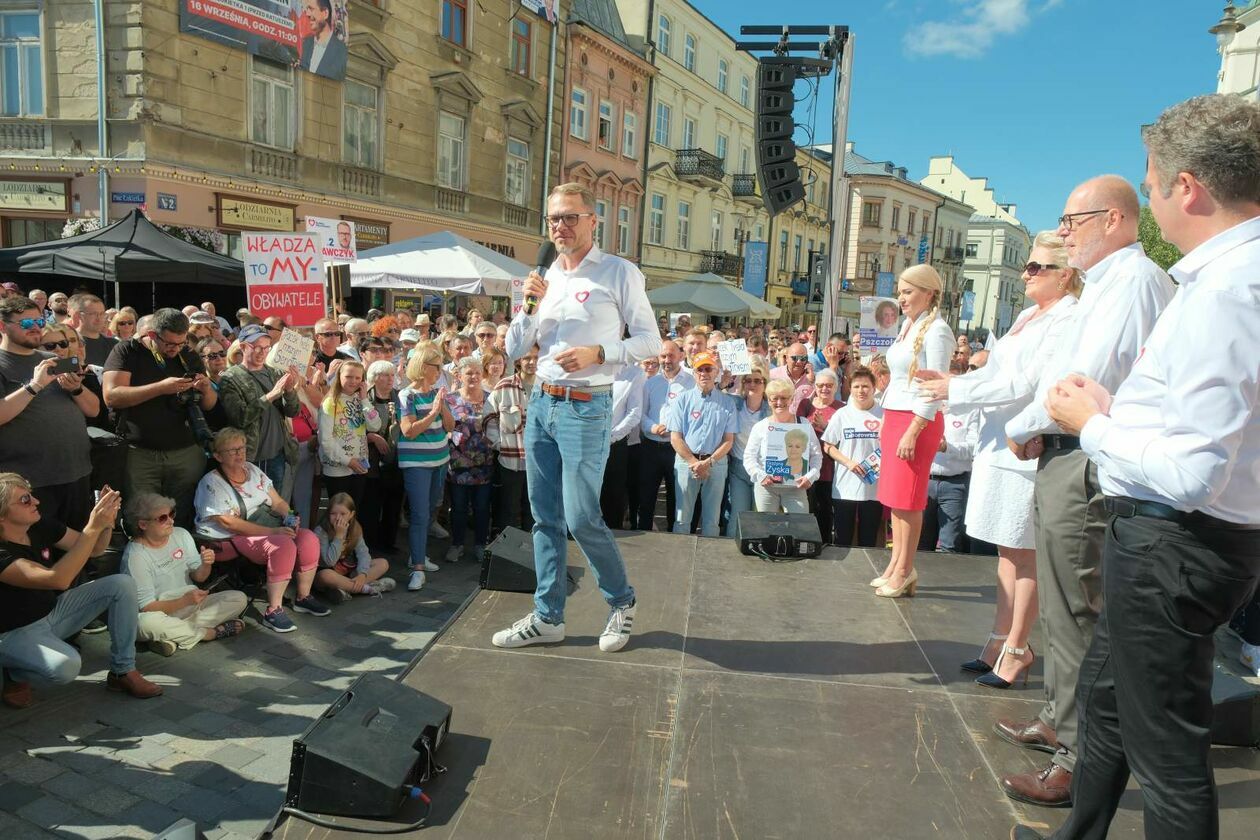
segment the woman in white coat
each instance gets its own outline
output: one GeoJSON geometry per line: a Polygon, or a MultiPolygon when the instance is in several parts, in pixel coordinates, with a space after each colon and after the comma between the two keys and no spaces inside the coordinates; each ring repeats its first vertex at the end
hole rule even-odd
{"type": "Polygon", "coordinates": [[[1022,312],[1012,327],[993,347],[987,365],[967,374],[949,378],[933,371],[920,371],[922,395],[947,399],[952,411],[980,410],[980,438],[973,465],[965,521],[968,536],[997,545],[999,558],[996,614],[992,633],[978,658],[962,665],[963,669],[981,675],[976,682],[994,688],[1007,688],[1022,672],[1025,680],[1035,658],[1026,641],[1037,616],[1037,604],[1033,499],[1037,461],[1019,461],[1007,447],[1005,423],[1033,400],[1039,375],[1075,319],[1077,298],[1083,286],[1079,271],[1068,266],[1068,255],[1061,239],[1048,231],[1038,235],[1022,275],[1026,297],[1035,304],[1022,312]]]}

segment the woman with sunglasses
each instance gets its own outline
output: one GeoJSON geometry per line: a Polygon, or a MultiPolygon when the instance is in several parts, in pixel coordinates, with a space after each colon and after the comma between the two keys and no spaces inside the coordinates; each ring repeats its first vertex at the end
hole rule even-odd
{"type": "Polygon", "coordinates": [[[80,363],[78,372],[69,376],[68,382],[76,384],[96,397],[96,413],[86,417],[88,425],[113,432],[109,419],[109,412],[104,403],[101,380],[86,365],[84,358],[84,345],[78,333],[70,325],[49,323],[45,326],[41,342],[41,349],[54,354],[60,359],[77,358],[80,363]]]}
{"type": "MultiPolygon", "coordinates": [[[[222,340],[213,337],[202,340],[195,345],[195,351],[203,364],[212,389],[218,393],[220,379],[229,365],[227,347],[222,340]]],[[[218,401],[213,408],[207,409],[203,408],[203,414],[211,430],[217,431],[229,424],[222,402],[218,401]]]]}
{"type": "Polygon", "coordinates": [[[208,548],[198,549],[189,531],[174,525],[174,500],[149,492],[142,492],[128,501],[125,513],[134,537],[124,551],[121,569],[135,581],[139,612],[137,641],[148,642],[149,649],[163,656],[171,656],[178,650],[188,650],[202,641],[220,640],[237,635],[246,628],[239,617],[249,602],[244,592],[232,590],[208,591],[199,587],[209,579],[214,563],[214,552],[208,548]]]}
{"type": "Polygon", "coordinates": [[[136,332],[137,312],[129,307],[122,307],[112,318],[109,323],[109,330],[111,335],[120,341],[126,340],[134,337],[136,332]]]}
{"type": "Polygon", "coordinates": [[[953,413],[980,410],[980,436],[973,465],[965,518],[967,535],[995,545],[999,555],[997,603],[992,632],[977,658],[962,665],[963,670],[979,674],[978,684],[1002,690],[1022,674],[1025,682],[1035,656],[1026,642],[1038,615],[1033,499],[1037,461],[1017,459],[1007,446],[1005,424],[1034,399],[1038,377],[1075,321],[1077,298],[1083,287],[1080,272],[1068,265],[1068,253],[1061,238],[1049,231],[1038,234],[1023,272],[1024,294],[1035,304],[1021,313],[1010,330],[992,348],[988,364],[979,370],[959,376],[925,370],[918,373],[920,394],[931,399],[946,399],[953,413]]]}
{"type": "Polygon", "coordinates": [[[744,454],[752,427],[770,415],[770,406],[765,397],[765,390],[769,377],[768,368],[759,358],[751,365],[749,373],[741,377],[740,394],[730,395],[735,405],[737,429],[728,461],[728,489],[730,510],[725,535],[730,538],[737,536],[739,513],[754,509],[754,494],[752,481],[744,466],[744,454]]]}

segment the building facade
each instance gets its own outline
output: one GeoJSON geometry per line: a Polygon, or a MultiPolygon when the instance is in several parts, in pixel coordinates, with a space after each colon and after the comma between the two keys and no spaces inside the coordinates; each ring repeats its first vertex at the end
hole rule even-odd
{"type": "Polygon", "coordinates": [[[46,237],[71,217],[98,215],[96,166],[109,168],[112,220],[141,204],[155,223],[213,232],[238,257],[240,233],[247,230],[303,230],[306,215],[356,220],[360,249],[442,230],[451,230],[528,262],[539,243],[543,189],[559,177],[565,39],[560,37],[554,74],[547,59],[554,28],[543,13],[515,3],[472,4],[462,0],[335,0],[337,34],[346,36],[339,53],[326,52],[319,76],[262,48],[253,53],[206,36],[189,23],[188,0],[139,0],[106,3],[108,148],[97,150],[95,49],[91,2],[32,0],[0,11],[1,50],[13,45],[24,57],[16,101],[6,100],[0,122],[0,162],[10,183],[0,186],[0,235],[6,245],[46,237]],[[13,187],[40,186],[41,203],[21,205],[13,187]],[[555,114],[548,120],[548,86],[555,88],[555,114]]]}
{"type": "MultiPolygon", "coordinates": [[[[964,244],[963,283],[961,292],[971,292],[971,318],[961,318],[959,328],[975,335],[980,331],[991,331],[1000,337],[1008,330],[1018,314],[1027,304],[1023,291],[1022,270],[1031,249],[1031,235],[1018,219],[1016,204],[998,202],[986,178],[973,178],[959,167],[951,155],[930,158],[928,175],[922,179],[922,184],[975,209],[968,222],[964,244]]],[[[963,308],[960,296],[959,309],[963,308]]]]}
{"type": "MultiPolygon", "coordinates": [[[[1236,22],[1246,27],[1229,37],[1228,33],[1218,36],[1217,48],[1222,60],[1217,83],[1217,92],[1241,94],[1255,100],[1260,97],[1260,10],[1260,0],[1241,0],[1233,4],[1236,9],[1236,22]]],[[[1205,13],[1213,10],[1212,6],[1206,6],[1205,13]]]]}
{"type": "Polygon", "coordinates": [[[756,62],[749,54],[735,52],[733,38],[684,0],[616,0],[631,45],[640,46],[658,71],[651,85],[646,156],[641,265],[650,290],[699,273],[715,273],[738,285],[741,281],[744,244],[749,241],[765,241],[770,222],[756,187],[753,138],[753,102],[756,62]]]}
{"type": "Polygon", "coordinates": [[[798,148],[796,157],[807,199],[771,219],[766,300],[780,308],[779,326],[817,324],[821,313],[809,310],[819,308],[806,306],[810,285],[810,274],[813,254],[827,254],[830,248],[829,194],[832,173],[829,154],[817,150],[798,148]]]}
{"type": "Polygon", "coordinates": [[[649,83],[656,69],[629,44],[617,7],[611,0],[575,0],[567,28],[568,42],[566,77],[568,94],[563,147],[564,180],[582,183],[596,195],[596,244],[604,251],[639,261],[641,253],[642,207],[644,192],[642,173],[646,145],[649,83]]]}

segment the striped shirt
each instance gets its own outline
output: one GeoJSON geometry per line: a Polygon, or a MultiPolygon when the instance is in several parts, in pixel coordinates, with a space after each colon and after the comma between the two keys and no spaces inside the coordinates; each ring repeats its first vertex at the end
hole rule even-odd
{"type": "MultiPolygon", "coordinates": [[[[435,468],[447,464],[449,460],[449,434],[443,429],[440,414],[426,430],[413,438],[400,436],[398,444],[398,462],[400,468],[419,467],[435,468]]],[[[401,416],[419,420],[431,412],[438,388],[422,393],[410,386],[399,392],[401,416]]]]}

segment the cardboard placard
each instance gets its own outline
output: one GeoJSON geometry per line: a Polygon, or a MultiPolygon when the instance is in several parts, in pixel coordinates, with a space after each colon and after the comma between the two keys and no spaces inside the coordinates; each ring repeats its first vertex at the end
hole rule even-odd
{"type": "Polygon", "coordinates": [[[272,233],[257,233],[242,233],[248,306],[251,314],[261,319],[274,316],[295,327],[312,327],[327,311],[324,274],[318,239],[314,234],[276,232],[272,233]]]}
{"type": "Polygon", "coordinates": [[[295,330],[285,328],[279,341],[275,343],[268,354],[267,361],[268,365],[286,372],[290,366],[295,367],[301,375],[305,376],[314,353],[314,341],[295,330]]]}
{"type": "Polygon", "coordinates": [[[745,339],[736,339],[720,342],[716,345],[723,370],[735,375],[746,375],[751,373],[751,358],[745,339]]]}

